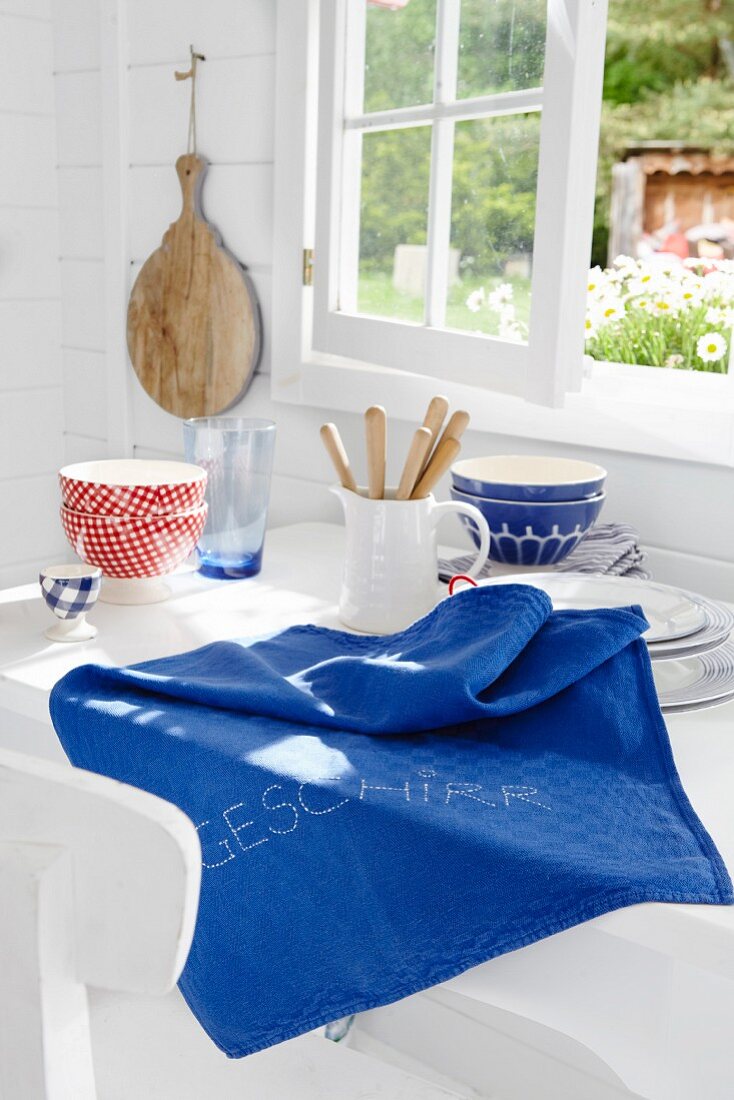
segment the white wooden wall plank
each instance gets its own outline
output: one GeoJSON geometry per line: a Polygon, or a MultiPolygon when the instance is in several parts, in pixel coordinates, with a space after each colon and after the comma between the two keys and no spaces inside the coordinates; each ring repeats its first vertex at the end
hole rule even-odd
{"type": "MultiPolygon", "coordinates": [[[[110,457],[107,452],[107,444],[105,439],[89,437],[67,433],[64,437],[64,464],[69,464],[88,461],[94,461],[110,457]]],[[[125,457],[123,456],[111,456],[115,457],[125,457]]]]}
{"type": "Polygon", "coordinates": [[[0,102],[4,112],[18,112],[26,114],[54,114],[53,83],[52,30],[50,24],[31,19],[24,19],[0,13],[0,37],[3,49],[3,63],[0,69],[0,102]]]}
{"type": "Polygon", "coordinates": [[[271,489],[270,505],[268,512],[268,526],[272,528],[303,522],[319,522],[343,523],[343,514],[338,500],[329,490],[326,484],[274,473],[271,489]]]}
{"type": "MultiPolygon", "coordinates": [[[[0,588],[12,587],[38,582],[39,575],[43,568],[53,564],[60,564],[74,560],[73,550],[67,545],[51,543],[47,546],[45,554],[35,559],[28,559],[17,562],[0,565],[0,588]]],[[[22,737],[11,744],[10,740],[3,739],[5,745],[9,748],[35,755],[40,755],[28,747],[29,743],[26,739],[24,729],[22,737]]],[[[18,716],[12,715],[13,727],[20,729],[23,720],[18,716]]],[[[63,532],[59,529],[59,535],[64,542],[63,532]]]]}
{"type": "Polygon", "coordinates": [[[0,302],[0,331],[2,335],[2,368],[0,372],[0,391],[61,385],[60,335],[61,331],[61,310],[59,301],[0,302]]]}
{"type": "MultiPolygon", "coordinates": [[[[219,230],[227,247],[245,265],[271,265],[273,225],[272,194],[273,174],[272,165],[213,165],[207,171],[203,186],[202,201],[206,216],[219,230]]],[[[140,167],[131,169],[129,181],[130,253],[133,260],[142,261],[159,245],[164,232],[178,216],[181,206],[181,190],[173,165],[166,167],[140,167]]]]}
{"type": "Polygon", "coordinates": [[[62,166],[95,166],[101,164],[101,122],[100,73],[92,72],[58,73],[55,79],[58,162],[62,166]]]}
{"type": "Polygon", "coordinates": [[[5,208],[0,210],[0,298],[53,298],[59,295],[57,216],[56,209],[17,209],[5,208]]]}
{"type": "Polygon", "coordinates": [[[63,390],[64,430],[75,435],[90,436],[103,439],[107,434],[105,353],[68,348],[63,350],[63,390]]]}
{"type": "Polygon", "coordinates": [[[54,65],[56,72],[65,72],[98,68],[100,63],[99,46],[99,0],[52,0],[53,8],[53,29],[54,65]]]}
{"type": "Polygon", "coordinates": [[[36,116],[0,114],[0,148],[3,152],[3,168],[0,174],[0,206],[53,207],[57,203],[55,171],[56,150],[54,120],[52,116],[36,116]]]}
{"type": "MultiPolygon", "coordinates": [[[[41,477],[30,477],[0,482],[0,510],[7,524],[13,524],[13,534],[12,545],[4,547],[3,557],[7,562],[20,564],[25,560],[34,561],[45,556],[57,558],[65,543],[59,516],[60,497],[57,476],[49,474],[41,477]]],[[[73,559],[70,548],[66,558],[73,559]]]]}
{"type": "Polygon", "coordinates": [[[188,44],[193,43],[197,50],[212,58],[229,57],[273,52],[275,43],[275,3],[271,0],[187,0],[128,0],[128,21],[130,44],[130,60],[132,64],[167,62],[183,66],[188,58],[188,44]]]}
{"type": "Polygon", "coordinates": [[[63,456],[62,438],[60,429],[62,392],[60,388],[46,390],[24,391],[6,391],[2,399],[2,409],[3,429],[0,433],[0,481],[52,473],[60,466],[63,456]]]}
{"type": "MultiPolygon", "coordinates": [[[[200,69],[197,84],[197,123],[199,152],[213,163],[252,163],[271,162],[273,157],[274,85],[274,57],[259,56],[240,60],[207,61],[200,69]]],[[[132,165],[169,165],[186,150],[189,102],[189,84],[174,81],[174,66],[165,64],[134,69],[130,73],[130,155],[132,165]]]]}
{"type": "Polygon", "coordinates": [[[6,13],[30,20],[51,21],[51,5],[50,0],[0,0],[0,12],[6,13]]]}
{"type": "Polygon", "coordinates": [[[79,348],[95,351],[103,351],[105,347],[104,282],[104,264],[100,261],[63,260],[60,264],[62,292],[62,340],[65,347],[79,348]]]}
{"type": "Polygon", "coordinates": [[[58,168],[59,249],[62,259],[104,259],[102,169],[97,167],[78,168],[68,167],[58,168]]]}

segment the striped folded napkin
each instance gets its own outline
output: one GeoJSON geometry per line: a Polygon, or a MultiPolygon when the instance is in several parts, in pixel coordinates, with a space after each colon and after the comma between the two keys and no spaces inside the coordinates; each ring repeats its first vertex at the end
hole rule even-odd
{"type": "MultiPolygon", "coordinates": [[[[651,574],[642,567],[648,555],[639,546],[639,532],[628,524],[611,523],[598,525],[591,529],[579,545],[558,565],[546,567],[539,566],[537,571],[579,572],[600,575],[627,576],[650,580],[651,574]]],[[[468,554],[439,560],[439,579],[446,583],[452,576],[466,571],[474,561],[474,555],[468,554]]],[[[488,560],[479,573],[479,578],[484,578],[492,574],[492,562],[488,560]]]]}

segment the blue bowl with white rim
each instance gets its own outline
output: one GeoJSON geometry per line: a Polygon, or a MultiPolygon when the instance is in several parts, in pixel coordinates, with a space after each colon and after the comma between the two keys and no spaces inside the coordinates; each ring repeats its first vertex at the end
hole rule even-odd
{"type": "MultiPolygon", "coordinates": [[[[572,552],[595,523],[603,507],[606,496],[603,492],[587,499],[566,502],[514,501],[494,499],[467,493],[454,487],[450,490],[452,499],[475,505],[486,519],[490,529],[490,559],[510,565],[533,566],[545,566],[557,564],[572,552]]],[[[458,517],[467,529],[475,544],[479,547],[479,532],[470,517],[462,515],[458,517]]]]}
{"type": "Polygon", "coordinates": [[[567,502],[593,498],[603,492],[607,471],[598,464],[581,460],[528,455],[498,455],[460,460],[450,469],[454,487],[463,492],[495,500],[551,502],[567,502]]]}
{"type": "Polygon", "coordinates": [[[86,614],[96,603],[100,592],[102,573],[100,568],[83,563],[46,566],[39,574],[39,582],[44,601],[59,621],[45,631],[45,636],[53,641],[69,642],[90,640],[96,636],[97,628],[86,622],[86,614]]]}

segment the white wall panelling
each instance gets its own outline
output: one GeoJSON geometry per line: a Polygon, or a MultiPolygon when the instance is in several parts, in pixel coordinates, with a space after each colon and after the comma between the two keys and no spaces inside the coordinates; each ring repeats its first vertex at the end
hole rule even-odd
{"type": "Polygon", "coordinates": [[[53,18],[54,66],[56,73],[76,72],[99,68],[100,61],[99,38],[99,0],[52,0],[53,18]]]}
{"type": "Polygon", "coordinates": [[[63,456],[63,438],[60,355],[60,322],[55,130],[53,84],[52,33],[48,3],[30,1],[0,4],[0,39],[3,44],[3,63],[0,67],[0,149],[3,155],[3,170],[0,174],[0,330],[3,348],[0,382],[0,509],[5,518],[0,543],[0,584],[32,579],[34,559],[58,557],[64,542],[53,497],[55,473],[63,456]]]}
{"type": "Polygon", "coordinates": [[[16,16],[35,21],[50,21],[51,13],[50,0],[0,0],[0,13],[16,16]]]}
{"type": "Polygon", "coordinates": [[[59,221],[59,234],[60,254],[62,259],[103,260],[104,254],[102,168],[96,167],[60,167],[57,172],[59,205],[62,216],[59,221]]]}
{"type": "Polygon", "coordinates": [[[94,461],[105,455],[107,444],[106,438],[78,435],[67,431],[64,438],[65,450],[65,463],[72,463],[94,461]]]}
{"type": "MultiPolygon", "coordinates": [[[[238,59],[208,60],[200,65],[197,76],[197,111],[198,151],[213,163],[254,163],[273,162],[274,93],[274,56],[259,56],[238,59]]],[[[173,68],[188,69],[188,34],[174,13],[174,5],[170,5],[172,40],[181,42],[183,48],[178,62],[132,68],[130,74],[130,156],[132,165],[173,165],[177,157],[186,151],[190,86],[174,80],[173,68]]],[[[199,49],[206,55],[206,41],[199,49]]]]}
{"type": "Polygon", "coordinates": [[[201,0],[127,0],[130,61],[133,65],[166,63],[173,66],[181,61],[181,43],[191,43],[210,60],[256,54],[272,53],[274,48],[276,3],[270,0],[201,0]]]}
{"type": "Polygon", "coordinates": [[[52,117],[54,110],[53,85],[51,78],[52,70],[52,29],[50,23],[3,13],[2,22],[3,64],[0,68],[0,101],[4,112],[25,115],[44,114],[52,117]]]}
{"type": "Polygon", "coordinates": [[[58,300],[0,301],[0,331],[2,335],[2,366],[0,370],[0,391],[56,386],[61,384],[61,375],[59,350],[61,321],[60,304],[58,300]]]}
{"type": "Polygon", "coordinates": [[[103,352],[106,344],[106,335],[104,309],[105,290],[104,281],[104,263],[100,260],[62,260],[60,265],[62,285],[62,326],[64,346],[103,352]]]}
{"type": "Polygon", "coordinates": [[[105,439],[107,430],[107,406],[105,356],[103,352],[85,350],[80,348],[64,348],[63,353],[64,415],[64,429],[68,433],[101,439],[105,439]]]}
{"type": "MultiPolygon", "coordinates": [[[[245,265],[270,266],[272,259],[272,164],[219,165],[215,164],[208,169],[203,183],[202,204],[207,219],[220,230],[227,248],[245,265]]],[[[130,255],[134,261],[143,261],[158,246],[168,225],[178,217],[181,207],[181,189],[173,164],[160,167],[132,167],[129,176],[130,255]]]]}
{"type": "Polygon", "coordinates": [[[4,152],[2,173],[0,173],[0,206],[43,207],[56,208],[56,189],[55,172],[56,152],[54,119],[52,115],[4,114],[0,115],[0,147],[4,152]]]}
{"type": "Polygon", "coordinates": [[[56,209],[18,208],[0,208],[0,298],[25,298],[32,299],[57,298],[59,294],[57,215],[56,209]]]}
{"type": "Polygon", "coordinates": [[[101,123],[100,100],[101,90],[100,73],[95,71],[57,72],[55,85],[56,93],[58,159],[60,166],[97,166],[101,164],[101,123]]]}
{"type": "Polygon", "coordinates": [[[0,432],[0,483],[7,479],[22,478],[39,474],[54,474],[58,469],[63,457],[62,436],[60,429],[60,414],[61,388],[52,388],[27,391],[9,391],[2,395],[3,418],[7,418],[8,431],[0,432]]]}
{"type": "MultiPolygon", "coordinates": [[[[2,553],[3,565],[17,566],[21,579],[32,580],[35,574],[25,564],[41,558],[67,560],[74,558],[62,533],[58,516],[59,504],[59,493],[56,473],[39,476],[31,476],[0,481],[0,511],[6,520],[3,526],[2,553]]],[[[25,422],[22,427],[25,432],[32,432],[32,424],[25,422]]]]}

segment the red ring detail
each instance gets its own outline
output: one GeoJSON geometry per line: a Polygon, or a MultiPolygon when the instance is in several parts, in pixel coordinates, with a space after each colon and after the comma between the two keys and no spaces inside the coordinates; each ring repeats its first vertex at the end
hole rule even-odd
{"type": "Polygon", "coordinates": [[[449,597],[453,595],[455,586],[458,582],[463,581],[474,587],[478,586],[477,581],[467,575],[462,574],[458,574],[451,577],[448,586],[449,597]]]}

